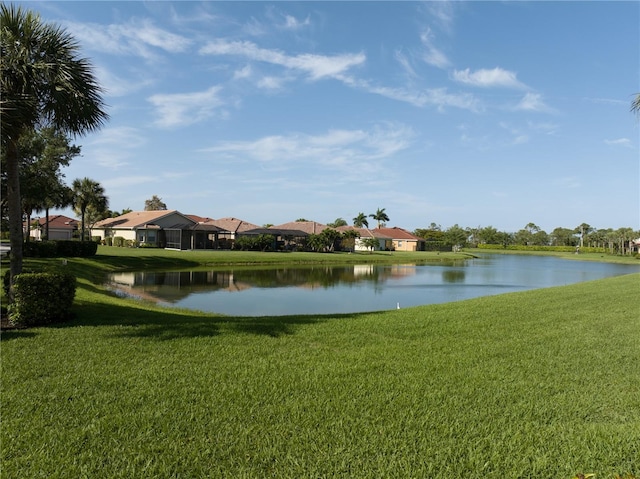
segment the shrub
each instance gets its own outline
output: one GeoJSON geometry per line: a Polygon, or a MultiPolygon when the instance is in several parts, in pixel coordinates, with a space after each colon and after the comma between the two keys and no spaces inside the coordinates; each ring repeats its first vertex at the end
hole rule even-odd
{"type": "Polygon", "coordinates": [[[13,301],[9,306],[9,319],[14,324],[24,326],[31,326],[48,324],[63,321],[70,318],[76,287],[76,277],[66,272],[45,272],[43,273],[24,273],[17,275],[14,279],[13,289],[14,293],[13,301]]]}
{"type": "Polygon", "coordinates": [[[104,242],[105,245],[108,246],[112,246],[113,244],[113,237],[105,237],[104,242]]]}
{"type": "Polygon", "coordinates": [[[98,243],[91,241],[84,242],[68,240],[56,240],[52,241],[30,241],[24,244],[23,253],[25,257],[37,257],[41,258],[60,257],[89,257],[96,254],[98,243]]]}
{"type": "Polygon", "coordinates": [[[120,247],[121,247],[124,245],[124,241],[125,241],[124,237],[118,236],[114,237],[113,238],[113,246],[120,247]]]}

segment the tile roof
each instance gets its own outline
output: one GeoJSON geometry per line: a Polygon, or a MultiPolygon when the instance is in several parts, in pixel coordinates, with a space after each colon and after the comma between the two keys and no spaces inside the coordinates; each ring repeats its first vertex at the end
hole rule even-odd
{"type": "MultiPolygon", "coordinates": [[[[75,219],[62,215],[49,215],[49,229],[75,229],[79,223],[79,221],[75,219]]],[[[40,226],[45,227],[47,220],[46,216],[37,219],[40,226]]]]}
{"type": "Polygon", "coordinates": [[[377,228],[373,230],[374,234],[377,232],[396,240],[405,240],[420,241],[424,241],[424,239],[416,236],[404,229],[397,227],[388,228],[377,228]]]}
{"type": "Polygon", "coordinates": [[[135,211],[113,218],[108,218],[95,223],[94,228],[134,228],[148,224],[152,224],[159,219],[174,214],[183,215],[176,210],[157,210],[153,211],[135,211]]]}
{"type": "Polygon", "coordinates": [[[337,228],[336,229],[340,232],[351,231],[351,230],[359,232],[360,238],[369,238],[388,239],[392,239],[391,237],[380,232],[376,230],[372,230],[367,228],[360,228],[353,226],[342,226],[337,228]]]}
{"type": "Polygon", "coordinates": [[[270,227],[270,229],[279,230],[281,231],[284,230],[301,231],[307,234],[319,234],[325,229],[329,228],[328,226],[314,221],[295,221],[287,223],[270,227]]]}
{"type": "Polygon", "coordinates": [[[239,233],[258,228],[260,228],[259,226],[233,217],[225,217],[227,218],[216,219],[207,221],[206,223],[210,223],[224,230],[235,233],[239,233]]]}

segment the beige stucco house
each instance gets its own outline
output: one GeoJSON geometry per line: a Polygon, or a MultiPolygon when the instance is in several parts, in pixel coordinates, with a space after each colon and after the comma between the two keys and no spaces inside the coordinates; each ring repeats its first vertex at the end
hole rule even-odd
{"type": "Polygon", "coordinates": [[[109,238],[119,237],[134,244],[143,245],[149,245],[174,249],[211,249],[217,247],[218,235],[222,230],[218,227],[207,222],[201,223],[175,210],[161,210],[157,211],[136,211],[114,218],[109,218],[98,222],[91,229],[91,236],[107,242],[109,238]]]}

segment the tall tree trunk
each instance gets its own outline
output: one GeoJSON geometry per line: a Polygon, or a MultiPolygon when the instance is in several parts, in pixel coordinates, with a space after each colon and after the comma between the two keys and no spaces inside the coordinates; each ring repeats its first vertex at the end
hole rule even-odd
{"type": "MultiPolygon", "coordinates": [[[[9,232],[11,249],[10,256],[10,271],[11,285],[16,275],[22,273],[23,253],[23,232],[19,172],[18,150],[17,145],[17,138],[10,140],[7,144],[6,159],[7,187],[7,201],[9,221],[9,232]]],[[[10,300],[13,299],[12,287],[10,293],[10,300]]]]}
{"type": "Polygon", "coordinates": [[[45,209],[46,222],[45,225],[45,238],[43,239],[49,240],[49,209],[48,205],[45,209]]]}

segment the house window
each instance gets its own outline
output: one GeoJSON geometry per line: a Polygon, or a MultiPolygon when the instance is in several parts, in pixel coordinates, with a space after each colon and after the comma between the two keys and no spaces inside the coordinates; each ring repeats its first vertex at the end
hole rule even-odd
{"type": "Polygon", "coordinates": [[[400,240],[398,242],[398,247],[401,248],[403,244],[403,242],[404,241],[400,240]]]}
{"type": "Polygon", "coordinates": [[[147,242],[152,244],[156,243],[156,231],[148,231],[147,234],[147,242]]]}

